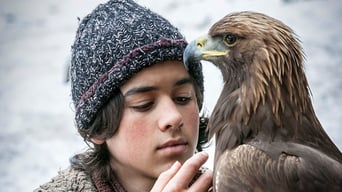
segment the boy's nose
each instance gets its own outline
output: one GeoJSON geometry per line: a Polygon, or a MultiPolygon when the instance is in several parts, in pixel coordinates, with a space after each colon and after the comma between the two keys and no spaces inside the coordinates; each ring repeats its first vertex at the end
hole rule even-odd
{"type": "Polygon", "coordinates": [[[161,113],[159,115],[160,119],[159,120],[159,128],[162,130],[160,131],[165,131],[169,129],[179,129],[183,124],[183,119],[182,115],[179,111],[176,105],[172,99],[167,99],[164,103],[162,107],[161,113]]]}

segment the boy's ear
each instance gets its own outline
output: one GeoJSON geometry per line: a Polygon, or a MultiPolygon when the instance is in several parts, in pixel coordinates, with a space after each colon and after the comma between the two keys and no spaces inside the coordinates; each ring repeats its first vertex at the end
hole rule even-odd
{"type": "Polygon", "coordinates": [[[95,137],[89,139],[95,144],[98,144],[99,145],[104,143],[106,141],[104,140],[95,138],[95,137]]]}

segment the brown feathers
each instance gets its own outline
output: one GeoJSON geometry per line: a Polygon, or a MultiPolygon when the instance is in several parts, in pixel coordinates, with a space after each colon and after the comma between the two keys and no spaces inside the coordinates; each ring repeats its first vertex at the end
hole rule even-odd
{"type": "Polygon", "coordinates": [[[325,132],[315,114],[310,97],[310,92],[303,65],[304,58],[302,49],[297,38],[289,27],[277,20],[263,14],[251,12],[240,12],[227,15],[212,26],[207,36],[198,39],[190,44],[186,49],[184,55],[184,62],[187,66],[194,60],[209,60],[221,70],[224,81],[224,86],[210,119],[208,126],[209,136],[216,135],[215,170],[215,188],[219,191],[228,191],[232,185],[236,191],[305,191],[316,189],[331,191],[342,190],[342,155],[325,132]],[[315,171],[311,169],[322,166],[326,168],[315,171]],[[265,168],[271,164],[271,168],[265,168]],[[328,171],[322,174],[324,170],[328,171]]]}
{"type": "MultiPolygon", "coordinates": [[[[264,103],[267,97],[272,104],[272,111],[275,116],[277,123],[281,123],[280,115],[285,109],[286,99],[292,105],[298,108],[297,114],[309,109],[307,106],[310,101],[308,84],[303,69],[303,57],[302,50],[298,42],[291,29],[279,21],[261,14],[251,14],[247,12],[228,15],[212,26],[209,32],[210,36],[219,36],[229,32],[238,36],[240,41],[231,51],[240,53],[239,59],[247,66],[243,69],[245,75],[244,79],[240,82],[241,94],[241,102],[245,105],[241,107],[247,110],[248,114],[255,113],[260,102],[264,103]]],[[[230,74],[223,72],[223,75],[229,77],[230,74]]],[[[234,56],[232,52],[230,56],[234,56]]]]}

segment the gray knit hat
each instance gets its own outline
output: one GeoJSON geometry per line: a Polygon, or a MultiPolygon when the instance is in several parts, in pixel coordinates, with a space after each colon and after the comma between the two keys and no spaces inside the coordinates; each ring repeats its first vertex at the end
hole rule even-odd
{"type": "MultiPolygon", "coordinates": [[[[155,63],[170,60],[175,60],[182,61],[182,56],[187,43],[181,33],[165,19],[157,14],[137,4],[131,0],[111,0],[108,2],[100,5],[82,20],[76,34],[75,42],[72,47],[71,72],[71,87],[72,97],[75,107],[75,113],[76,126],[80,129],[86,129],[90,126],[99,110],[105,105],[122,84],[123,84],[135,74],[147,67],[155,63]]],[[[197,65],[190,65],[194,68],[188,69],[190,74],[195,80],[203,95],[203,77],[201,63],[197,65]]],[[[201,108],[202,103],[198,104],[201,108]]]]}

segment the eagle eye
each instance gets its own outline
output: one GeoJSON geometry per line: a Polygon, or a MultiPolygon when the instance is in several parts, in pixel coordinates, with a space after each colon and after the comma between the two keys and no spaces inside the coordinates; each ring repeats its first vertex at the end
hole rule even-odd
{"type": "Polygon", "coordinates": [[[233,46],[235,43],[237,39],[237,36],[233,34],[227,33],[229,34],[225,35],[224,39],[225,41],[228,45],[229,46],[233,46]]]}

